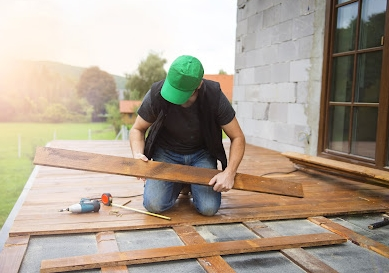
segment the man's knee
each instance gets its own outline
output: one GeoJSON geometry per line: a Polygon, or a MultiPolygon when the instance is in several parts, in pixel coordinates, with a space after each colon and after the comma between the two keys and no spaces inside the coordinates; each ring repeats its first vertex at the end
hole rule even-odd
{"type": "Polygon", "coordinates": [[[171,207],[166,207],[166,205],[161,202],[157,202],[159,201],[157,200],[144,199],[143,204],[143,205],[147,211],[154,213],[160,213],[164,211],[165,211],[171,207]]]}
{"type": "Polygon", "coordinates": [[[174,206],[175,201],[178,196],[179,192],[181,188],[174,185],[173,182],[169,182],[153,180],[147,180],[145,185],[143,199],[143,204],[146,209],[151,212],[155,213],[159,213],[167,210],[174,206]]]}
{"type": "Polygon", "coordinates": [[[205,216],[211,216],[215,215],[218,211],[220,207],[220,203],[216,202],[217,203],[207,202],[207,204],[196,204],[196,210],[201,214],[205,216]]]}

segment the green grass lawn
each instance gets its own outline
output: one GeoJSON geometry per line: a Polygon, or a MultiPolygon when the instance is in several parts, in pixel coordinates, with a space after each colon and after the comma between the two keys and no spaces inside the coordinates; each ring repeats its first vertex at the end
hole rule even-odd
{"type": "Polygon", "coordinates": [[[116,137],[114,129],[110,124],[104,123],[71,124],[69,123],[49,124],[41,123],[0,123],[0,198],[1,202],[0,211],[0,228],[2,227],[19,196],[34,167],[32,163],[35,153],[36,146],[44,146],[49,142],[55,139],[60,140],[112,140],[116,137]]]}

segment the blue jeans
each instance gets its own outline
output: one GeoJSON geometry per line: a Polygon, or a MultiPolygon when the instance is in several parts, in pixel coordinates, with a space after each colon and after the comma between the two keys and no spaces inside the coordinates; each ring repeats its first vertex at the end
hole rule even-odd
{"type": "MultiPolygon", "coordinates": [[[[176,199],[177,199],[184,184],[180,183],[156,180],[152,179],[147,179],[145,185],[143,206],[149,211],[155,213],[159,213],[167,210],[174,206],[176,199]]],[[[210,168],[217,169],[217,164],[216,159],[210,155],[208,151],[203,150],[187,155],[178,154],[171,151],[160,148],[156,148],[152,159],[155,161],[186,165],[194,166],[204,168],[210,168]]],[[[190,183],[194,206],[198,212],[206,216],[211,216],[215,214],[220,207],[221,201],[221,193],[214,191],[212,187],[190,183]]]]}

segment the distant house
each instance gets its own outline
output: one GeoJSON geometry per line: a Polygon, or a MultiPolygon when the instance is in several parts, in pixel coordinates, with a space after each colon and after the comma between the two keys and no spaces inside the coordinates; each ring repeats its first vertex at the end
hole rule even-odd
{"type": "Polygon", "coordinates": [[[221,89],[231,103],[232,99],[233,83],[233,75],[219,74],[206,74],[202,77],[205,79],[206,79],[218,82],[220,83],[221,89]]]}
{"type": "Polygon", "coordinates": [[[121,100],[120,103],[119,107],[122,118],[123,123],[126,124],[132,124],[135,120],[137,110],[140,106],[142,101],[138,100],[121,100]]]}

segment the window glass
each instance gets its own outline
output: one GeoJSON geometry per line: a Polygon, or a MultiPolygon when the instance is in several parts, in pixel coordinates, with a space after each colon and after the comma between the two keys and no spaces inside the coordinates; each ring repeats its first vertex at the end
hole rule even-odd
{"type": "Polygon", "coordinates": [[[357,2],[338,8],[337,13],[337,24],[335,32],[334,52],[337,53],[342,52],[351,51],[355,49],[356,29],[356,24],[358,12],[358,2],[357,2]]]}
{"type": "Polygon", "coordinates": [[[381,71],[382,55],[382,51],[376,51],[378,52],[373,52],[361,54],[358,57],[357,77],[355,97],[355,101],[357,102],[378,103],[379,101],[381,71]]]}
{"type": "Polygon", "coordinates": [[[336,151],[347,153],[349,152],[348,143],[349,132],[350,112],[350,107],[346,106],[330,106],[330,119],[329,124],[330,122],[329,131],[329,149],[336,151]]]}
{"type": "Polygon", "coordinates": [[[353,131],[352,138],[351,153],[357,155],[375,159],[376,137],[377,126],[378,112],[378,108],[372,107],[354,107],[353,118],[353,131]]]}
{"type": "Polygon", "coordinates": [[[359,48],[362,49],[381,46],[381,38],[384,34],[385,21],[386,5],[387,0],[366,0],[362,2],[362,9],[360,29],[359,44],[359,48]]]}
{"type": "Polygon", "coordinates": [[[347,56],[337,57],[333,59],[333,73],[330,100],[336,102],[350,102],[351,100],[352,91],[353,75],[354,59],[353,55],[347,56]]]}

